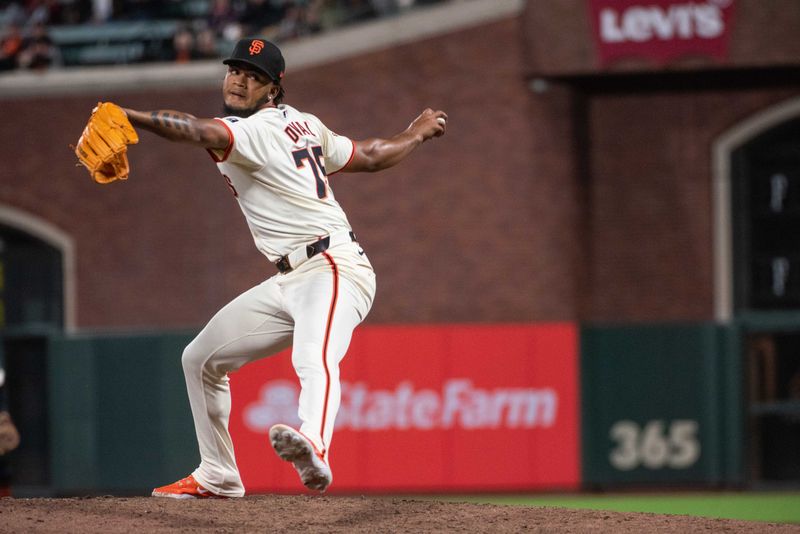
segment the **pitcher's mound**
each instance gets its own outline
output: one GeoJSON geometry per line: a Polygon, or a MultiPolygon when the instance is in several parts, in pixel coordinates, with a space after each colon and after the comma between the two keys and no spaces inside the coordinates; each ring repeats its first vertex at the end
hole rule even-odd
{"type": "Polygon", "coordinates": [[[229,500],[178,500],[144,497],[125,498],[107,497],[48,499],[0,498],[0,533],[144,533],[254,533],[277,532],[306,533],[353,533],[530,532],[653,533],[716,532],[789,533],[800,534],[800,526],[664,515],[559,509],[553,508],[452,503],[394,498],[261,495],[229,500]]]}

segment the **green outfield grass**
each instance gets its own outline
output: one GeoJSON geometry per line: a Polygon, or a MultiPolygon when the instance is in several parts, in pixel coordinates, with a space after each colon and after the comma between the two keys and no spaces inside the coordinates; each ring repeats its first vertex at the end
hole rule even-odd
{"type": "Polygon", "coordinates": [[[800,492],[760,492],[756,493],[706,493],[654,494],[546,495],[472,496],[448,497],[442,500],[512,505],[539,506],[618,511],[623,512],[641,512],[688,515],[720,518],[800,524],[800,492]]]}

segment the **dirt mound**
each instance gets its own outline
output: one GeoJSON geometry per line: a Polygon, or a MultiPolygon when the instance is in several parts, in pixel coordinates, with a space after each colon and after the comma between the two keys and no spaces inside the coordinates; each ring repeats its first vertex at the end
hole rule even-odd
{"type": "Polygon", "coordinates": [[[53,499],[0,499],[0,533],[120,533],[143,532],[152,533],[203,532],[225,533],[272,532],[340,532],[345,533],[426,532],[612,532],[617,533],[722,531],[727,532],[800,533],[800,525],[785,525],[675,516],[533,507],[488,505],[391,498],[293,496],[261,495],[229,500],[177,500],[142,497],[127,498],[105,497],[53,499]]]}

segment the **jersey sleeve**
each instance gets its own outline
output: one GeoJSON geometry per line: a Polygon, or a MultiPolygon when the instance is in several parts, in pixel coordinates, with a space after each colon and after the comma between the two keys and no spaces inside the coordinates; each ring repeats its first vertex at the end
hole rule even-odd
{"type": "Polygon", "coordinates": [[[317,127],[321,141],[325,163],[325,171],[328,176],[340,171],[346,167],[355,155],[355,143],[347,137],[336,134],[325,126],[315,115],[305,114],[306,117],[317,127]]]}
{"type": "Polygon", "coordinates": [[[259,169],[268,163],[268,148],[271,144],[269,127],[267,128],[257,120],[234,117],[215,118],[225,127],[229,136],[229,144],[225,150],[208,150],[215,162],[229,162],[259,169]]]}

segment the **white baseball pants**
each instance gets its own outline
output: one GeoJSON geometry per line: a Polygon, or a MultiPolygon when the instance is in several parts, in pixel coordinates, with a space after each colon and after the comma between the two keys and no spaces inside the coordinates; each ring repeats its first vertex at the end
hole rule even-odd
{"type": "Polygon", "coordinates": [[[228,373],[238,369],[247,363],[274,354],[292,345],[292,362],[300,382],[299,415],[302,425],[300,429],[327,457],[340,400],[339,364],[347,351],[353,330],[366,316],[371,307],[375,291],[375,276],[370,263],[357,243],[348,243],[330,249],[313,257],[289,273],[276,275],[239,296],[220,310],[183,352],[182,363],[202,462],[192,475],[202,486],[218,495],[232,497],[244,496],[244,489],[235,460],[233,445],[228,429],[231,402],[228,373]]]}

